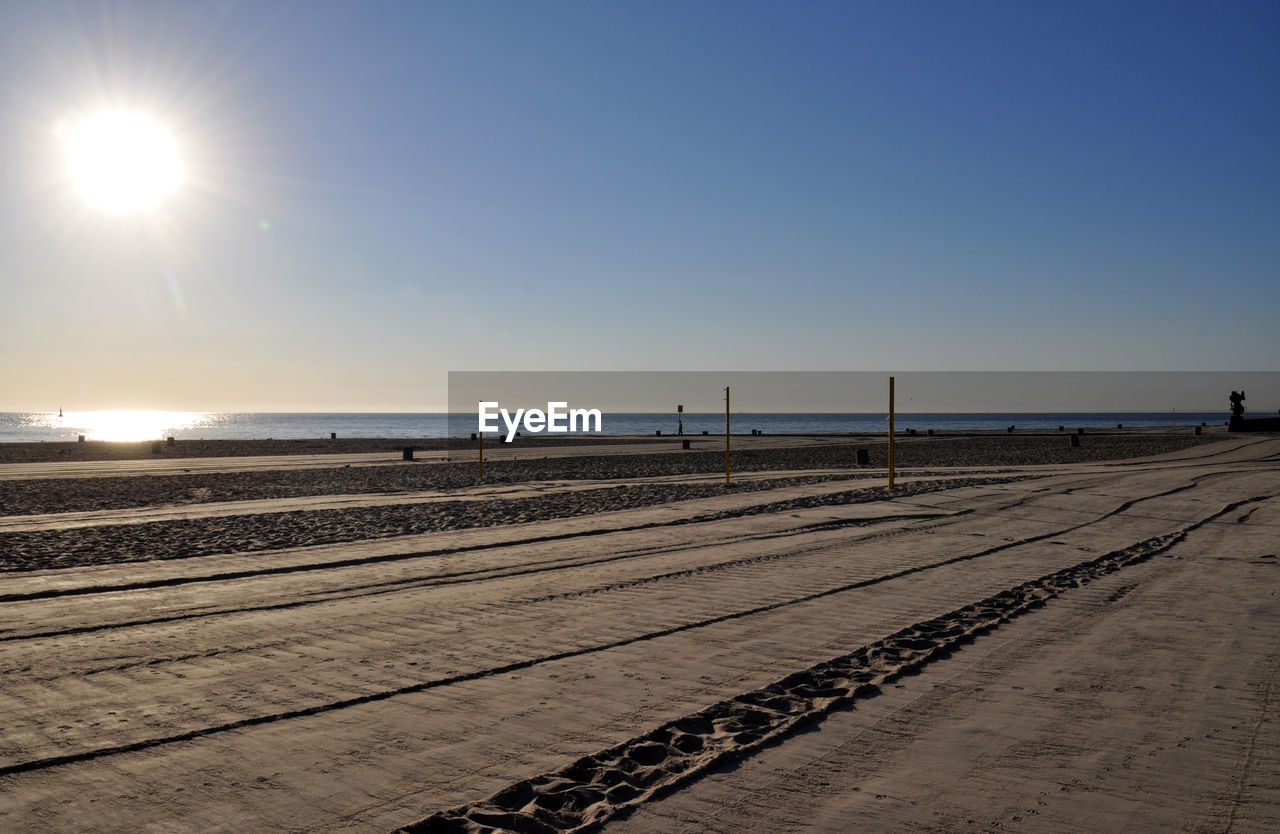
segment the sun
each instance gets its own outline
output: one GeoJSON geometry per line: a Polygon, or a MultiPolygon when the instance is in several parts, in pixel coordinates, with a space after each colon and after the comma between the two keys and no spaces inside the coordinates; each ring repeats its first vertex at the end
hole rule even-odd
{"type": "Polygon", "coordinates": [[[143,112],[121,109],[105,109],[85,115],[77,115],[60,121],[53,131],[63,150],[71,187],[90,208],[108,215],[139,214],[155,208],[181,187],[185,176],[184,163],[179,145],[172,131],[157,119],[143,112]]]}

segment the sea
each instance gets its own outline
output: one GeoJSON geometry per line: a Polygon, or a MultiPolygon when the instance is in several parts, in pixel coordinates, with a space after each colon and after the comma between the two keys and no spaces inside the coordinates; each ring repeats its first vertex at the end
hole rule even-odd
{"type": "MultiPolygon", "coordinates": [[[[181,439],[295,439],[328,438],[332,434],[348,438],[436,438],[467,435],[476,428],[476,415],[450,415],[442,413],[268,413],[137,411],[88,411],[80,412],[0,412],[0,442],[76,441],[81,434],[88,440],[139,441],[173,437],[181,439]]],[[[1217,412],[1104,412],[1096,413],[896,413],[896,431],[1002,431],[1011,426],[1025,430],[1056,430],[1060,425],[1068,428],[1163,427],[1226,423],[1227,414],[1217,412]]],[[[757,430],[766,434],[872,434],[888,432],[887,413],[743,413],[730,414],[732,434],[748,434],[757,430]]],[[[724,434],[725,413],[604,413],[601,434],[624,435],[685,434],[724,434]]]]}

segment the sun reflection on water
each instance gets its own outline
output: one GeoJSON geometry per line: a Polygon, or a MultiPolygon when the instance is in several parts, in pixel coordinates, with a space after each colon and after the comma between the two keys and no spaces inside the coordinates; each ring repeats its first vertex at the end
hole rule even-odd
{"type": "Polygon", "coordinates": [[[65,427],[85,436],[89,440],[116,441],[140,441],[160,439],[197,426],[206,420],[207,412],[154,411],[148,410],[115,410],[111,411],[95,411],[67,412],[61,417],[51,414],[51,425],[65,427]]]}

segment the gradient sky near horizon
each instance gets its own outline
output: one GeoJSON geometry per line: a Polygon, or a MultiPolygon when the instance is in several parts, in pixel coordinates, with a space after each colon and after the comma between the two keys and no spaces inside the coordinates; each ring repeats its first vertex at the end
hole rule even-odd
{"type": "Polygon", "coordinates": [[[1274,370],[1280,340],[1280,4],[1244,3],[269,2],[193,1],[178,3],[10,3],[0,6],[0,410],[86,409],[431,411],[443,409],[448,370],[1274,370]],[[188,182],[155,212],[133,218],[96,215],[69,193],[52,134],[60,117],[107,102],[142,108],[171,127],[188,161],[188,182]]]}

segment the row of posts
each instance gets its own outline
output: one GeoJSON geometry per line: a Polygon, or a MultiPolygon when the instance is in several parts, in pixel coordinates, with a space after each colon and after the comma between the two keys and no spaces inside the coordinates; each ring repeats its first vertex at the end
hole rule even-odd
{"type": "MultiPolygon", "coordinates": [[[[888,447],[887,485],[890,490],[895,486],[895,376],[889,376],[888,447]]],[[[725,386],[725,486],[731,485],[731,431],[730,386],[725,386]]],[[[484,478],[484,458],[483,433],[472,433],[472,438],[478,441],[479,477],[484,478]]],[[[869,452],[865,449],[857,449],[856,454],[856,465],[869,465],[869,452]]],[[[1083,428],[1078,428],[1075,434],[1070,436],[1070,446],[1080,447],[1080,436],[1086,432],[1083,428]]],[[[683,404],[677,406],[678,422],[678,434],[683,436],[683,404]]],[[[412,448],[404,449],[404,460],[412,460],[412,448]]],[[[682,449],[690,449],[690,441],[686,439],[682,443],[682,449]]],[[[1011,425],[1006,429],[1011,435],[1015,430],[1016,426],[1011,425]]],[[[1194,434],[1201,435],[1201,427],[1196,425],[1194,434]]],[[[1065,426],[1059,425],[1058,431],[1065,431],[1065,426]]],[[[911,428],[910,433],[915,436],[916,431],[911,428]]],[[[1123,424],[1117,424],[1117,429],[1123,428],[1123,424]]],[[[753,430],[752,435],[763,433],[753,430]]],[[[931,437],[934,431],[930,429],[928,433],[931,437]]],[[[656,434],[661,435],[660,429],[656,434]]]]}
{"type": "MultiPolygon", "coordinates": [[[[725,486],[731,486],[731,386],[725,386],[725,486]]],[[[893,437],[894,405],[894,378],[890,376],[890,384],[889,485],[891,489],[894,484],[894,441],[893,437]]],[[[479,478],[484,478],[484,432],[473,432],[470,437],[477,441],[479,478]]],[[[869,453],[864,448],[856,451],[856,460],[858,465],[867,465],[869,461],[869,453]]],[[[683,404],[677,406],[678,421],[678,433],[683,436],[683,404]]],[[[413,447],[406,447],[403,451],[404,460],[413,460],[413,447]]],[[[691,449],[690,440],[682,440],[682,448],[686,450],[691,449]]],[[[753,430],[753,435],[760,433],[753,430]]]]}

